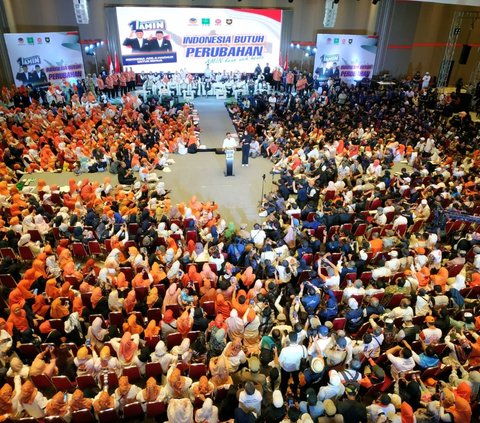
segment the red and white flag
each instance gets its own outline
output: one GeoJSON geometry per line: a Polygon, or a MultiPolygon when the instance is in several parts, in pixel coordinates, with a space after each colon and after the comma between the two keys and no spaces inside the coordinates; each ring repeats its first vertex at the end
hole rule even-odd
{"type": "Polygon", "coordinates": [[[119,54],[115,53],[115,73],[119,73],[121,72],[121,68],[119,60],[118,55],[119,54]]]}
{"type": "Polygon", "coordinates": [[[107,59],[107,64],[108,72],[111,73],[114,71],[114,68],[110,54],[108,54],[107,59]]]}

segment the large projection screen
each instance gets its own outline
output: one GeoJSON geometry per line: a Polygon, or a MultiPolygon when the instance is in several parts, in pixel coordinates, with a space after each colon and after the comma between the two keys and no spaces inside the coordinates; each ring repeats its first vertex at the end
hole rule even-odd
{"type": "Polygon", "coordinates": [[[9,59],[16,86],[26,85],[39,86],[44,86],[49,83],[58,84],[65,79],[70,82],[74,82],[85,77],[83,60],[78,32],[53,32],[49,33],[16,33],[4,34],[9,59]]]}
{"type": "Polygon", "coordinates": [[[317,51],[315,56],[314,69],[315,73],[322,79],[326,79],[329,77],[339,78],[348,83],[353,83],[364,78],[371,78],[373,73],[377,49],[378,38],[374,36],[343,34],[317,34],[317,40],[316,45],[317,51]]]}
{"type": "Polygon", "coordinates": [[[268,63],[273,68],[279,64],[282,11],[278,9],[228,9],[206,8],[167,8],[145,7],[117,7],[116,9],[123,67],[131,68],[136,72],[173,72],[183,70],[192,73],[203,73],[208,65],[213,72],[231,71],[253,72],[257,64],[264,66],[268,63]]]}

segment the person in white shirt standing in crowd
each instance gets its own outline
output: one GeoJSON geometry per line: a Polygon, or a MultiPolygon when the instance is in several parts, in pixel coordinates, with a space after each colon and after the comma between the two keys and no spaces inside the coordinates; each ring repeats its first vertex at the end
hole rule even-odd
{"type": "Polygon", "coordinates": [[[282,349],[279,358],[281,369],[281,391],[286,392],[287,390],[289,378],[292,377],[293,381],[293,391],[295,394],[299,383],[299,372],[302,359],[306,359],[308,355],[307,349],[304,346],[297,343],[297,334],[294,332],[289,332],[289,345],[282,349]]]}

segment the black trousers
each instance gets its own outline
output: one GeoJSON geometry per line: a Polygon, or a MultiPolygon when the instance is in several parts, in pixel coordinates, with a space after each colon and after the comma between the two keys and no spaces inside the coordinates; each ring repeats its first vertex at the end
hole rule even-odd
{"type": "Polygon", "coordinates": [[[280,389],[283,395],[285,396],[288,388],[288,383],[290,376],[292,376],[293,382],[293,391],[294,395],[296,395],[298,386],[299,386],[299,375],[300,371],[295,371],[289,372],[285,371],[282,367],[281,372],[281,384],[280,389]]]}

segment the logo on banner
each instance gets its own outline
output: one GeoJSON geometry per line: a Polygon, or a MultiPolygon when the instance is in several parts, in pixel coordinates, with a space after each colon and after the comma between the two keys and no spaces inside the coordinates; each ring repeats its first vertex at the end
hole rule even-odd
{"type": "Polygon", "coordinates": [[[350,44],[354,43],[353,42],[353,39],[349,39],[348,42],[350,44]]]}
{"type": "Polygon", "coordinates": [[[342,41],[342,44],[346,44],[347,39],[346,41],[346,39],[342,39],[341,43],[342,41]]]}
{"type": "Polygon", "coordinates": [[[220,26],[222,22],[221,19],[216,19],[215,21],[215,25],[220,26]]]}
{"type": "Polygon", "coordinates": [[[189,25],[197,25],[197,19],[195,18],[190,18],[189,21],[189,25]]]}
{"type": "Polygon", "coordinates": [[[226,19],[226,24],[228,25],[232,25],[233,20],[229,18],[230,19],[226,19]]]}
{"type": "Polygon", "coordinates": [[[327,38],[326,41],[327,44],[331,44],[332,40],[331,38],[327,38]]]}
{"type": "Polygon", "coordinates": [[[133,21],[129,23],[129,25],[132,31],[139,29],[146,31],[144,30],[166,30],[166,24],[165,20],[161,19],[162,20],[140,21],[133,21]]]}
{"type": "Polygon", "coordinates": [[[37,40],[37,44],[42,44],[42,40],[43,41],[41,37],[38,37],[37,40]]]}
{"type": "Polygon", "coordinates": [[[25,40],[21,37],[17,39],[18,43],[20,44],[24,44],[25,42],[25,40]]]}
{"type": "Polygon", "coordinates": [[[210,18],[202,18],[201,20],[202,26],[210,26],[210,18]]]}
{"type": "Polygon", "coordinates": [[[36,55],[35,56],[25,57],[20,57],[17,61],[18,64],[22,66],[29,66],[34,65],[41,64],[41,61],[40,56],[36,55]]]}
{"type": "Polygon", "coordinates": [[[50,43],[51,39],[50,41],[50,37],[45,37],[45,41],[46,43],[50,43]]]}
{"type": "Polygon", "coordinates": [[[27,37],[27,43],[33,45],[34,45],[34,38],[32,37],[27,37]]]}
{"type": "Polygon", "coordinates": [[[334,38],[334,44],[339,44],[340,39],[338,38],[334,38]]]}

